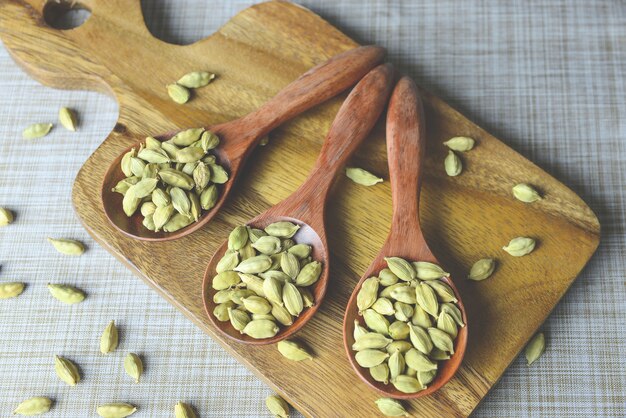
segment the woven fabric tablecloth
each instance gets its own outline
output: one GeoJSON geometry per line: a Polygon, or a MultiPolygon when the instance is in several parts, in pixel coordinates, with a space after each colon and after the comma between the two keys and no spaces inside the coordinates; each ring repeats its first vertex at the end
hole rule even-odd
{"type": "MultiPolygon", "coordinates": [[[[604,232],[598,252],[544,325],[548,343],[547,353],[531,368],[519,357],[476,411],[475,417],[626,417],[626,288],[625,284],[626,118],[626,4],[623,0],[480,1],[348,1],[302,2],[361,43],[375,43],[389,48],[389,59],[413,76],[416,80],[579,193],[599,216],[604,232]]],[[[136,417],[173,417],[173,405],[180,399],[194,404],[201,417],[268,417],[263,400],[272,391],[93,241],[79,224],[70,203],[72,182],[81,165],[114,126],[118,109],[113,99],[94,93],[57,91],[40,86],[14,65],[5,49],[0,50],[0,206],[12,209],[17,214],[15,224],[0,230],[0,280],[27,281],[28,287],[20,298],[0,302],[0,416],[8,417],[18,401],[33,395],[47,395],[58,401],[47,417],[92,417],[98,404],[120,399],[140,406],[136,417]],[[73,134],[58,126],[46,139],[22,141],[21,129],[34,122],[55,121],[59,106],[71,106],[80,112],[80,132],[73,134]],[[67,307],[48,296],[46,282],[70,282],[86,290],[90,296],[83,304],[67,307]],[[53,369],[53,354],[62,354],[78,362],[85,382],[73,388],[59,383],[53,369]],[[60,257],[44,239],[48,236],[72,237],[86,242],[89,250],[80,258],[60,257]],[[100,331],[114,318],[121,329],[121,349],[107,357],[97,354],[100,331]],[[129,350],[143,355],[146,369],[142,384],[136,385],[123,373],[122,358],[129,350]]],[[[175,43],[188,43],[208,35],[237,12],[249,5],[249,1],[155,0],[143,2],[147,24],[157,37],[175,43]]]]}

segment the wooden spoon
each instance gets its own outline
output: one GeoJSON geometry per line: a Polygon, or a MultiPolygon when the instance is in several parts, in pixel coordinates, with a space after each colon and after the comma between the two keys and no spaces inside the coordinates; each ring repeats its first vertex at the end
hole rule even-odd
{"type": "MultiPolygon", "coordinates": [[[[171,233],[150,231],[142,225],[143,217],[138,213],[129,218],[123,213],[121,195],[110,190],[125,177],[119,166],[123,155],[138,144],[124,150],[112,163],[103,180],[101,194],[105,213],[112,224],[125,235],[147,241],[161,241],[172,240],[186,235],[202,227],[216,215],[228,196],[247,158],[261,138],[280,125],[307,110],[335,96],[356,83],[373,68],[382,62],[386,51],[382,48],[375,46],[364,46],[340,54],[313,68],[288,85],[259,109],[239,119],[206,128],[218,135],[221,141],[220,145],[215,151],[218,161],[229,173],[230,180],[219,187],[219,197],[215,206],[210,210],[203,213],[200,219],[187,227],[171,233]]],[[[169,140],[176,132],[155,137],[162,141],[169,140]]]]}
{"type": "MultiPolygon", "coordinates": [[[[350,361],[357,374],[370,386],[385,396],[402,399],[410,399],[429,395],[445,385],[454,375],[461,363],[465,352],[467,341],[467,325],[459,329],[455,344],[455,352],[448,361],[439,362],[439,369],[435,378],[425,390],[411,394],[400,392],[390,383],[386,385],[373,380],[368,370],[359,366],[355,359],[355,351],[352,350],[355,318],[364,326],[363,317],[358,315],[357,296],[363,282],[369,277],[377,275],[387,264],[383,258],[393,256],[401,257],[409,261],[426,261],[439,264],[424,239],[419,220],[419,199],[421,184],[421,176],[425,146],[425,129],[422,103],[414,83],[409,77],[403,77],[396,86],[391,98],[388,111],[386,135],[393,204],[393,215],[390,233],[379,254],[362,277],[355,288],[348,303],[344,317],[343,332],[345,350],[350,361]]],[[[443,279],[453,290],[458,300],[457,305],[462,312],[463,322],[467,324],[466,314],[458,291],[449,277],[443,279]]]]}
{"type": "Polygon", "coordinates": [[[298,243],[305,243],[312,246],[312,258],[322,263],[323,267],[319,280],[310,289],[314,297],[315,305],[306,309],[295,319],[293,324],[280,330],[274,337],[265,339],[254,339],[235,330],[229,322],[219,322],[212,313],[216,305],[213,301],[215,291],[212,287],[212,280],[216,273],[215,267],[227,249],[227,241],[218,249],[210,261],[204,275],[203,288],[204,307],[209,318],[218,330],[230,338],[249,344],[271,344],[289,337],[300,329],[314,314],[320,306],[327,287],[329,267],[329,255],[326,236],[325,221],[325,205],[330,188],[334,181],[338,172],[358,146],[366,137],[384,109],[393,85],[394,72],[391,63],[379,66],[366,75],[354,88],[342,105],[331,127],[312,172],[304,183],[289,197],[252,220],[247,224],[255,228],[263,228],[272,223],[280,221],[290,221],[302,227],[292,239],[298,243]]]}

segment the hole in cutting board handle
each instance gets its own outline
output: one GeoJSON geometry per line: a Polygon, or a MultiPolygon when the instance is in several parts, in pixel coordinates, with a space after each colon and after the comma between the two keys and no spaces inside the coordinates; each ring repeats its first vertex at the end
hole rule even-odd
{"type": "Polygon", "coordinates": [[[84,24],[91,15],[91,11],[84,5],[76,1],[64,0],[51,0],[46,3],[43,10],[43,16],[46,23],[53,28],[63,30],[67,30],[74,29],[84,24]]]}

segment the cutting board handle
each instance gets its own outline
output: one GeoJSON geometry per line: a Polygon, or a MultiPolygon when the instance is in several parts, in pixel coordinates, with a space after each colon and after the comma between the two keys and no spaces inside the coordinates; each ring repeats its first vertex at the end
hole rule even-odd
{"type": "Polygon", "coordinates": [[[62,89],[93,90],[115,96],[109,82],[114,76],[104,64],[94,60],[94,54],[84,48],[84,40],[90,40],[94,43],[107,42],[124,44],[124,39],[118,39],[121,35],[119,28],[112,25],[108,16],[123,16],[125,33],[136,34],[144,43],[147,38],[151,42],[161,42],[151,36],[145,25],[139,0],[81,0],[76,2],[61,0],[60,6],[51,1],[31,0],[0,1],[0,34],[5,45],[16,62],[32,77],[44,85],[62,89]],[[88,10],[91,14],[83,24],[73,29],[56,29],[47,24],[45,17],[55,8],[71,8],[75,2],[74,7],[88,10]]]}

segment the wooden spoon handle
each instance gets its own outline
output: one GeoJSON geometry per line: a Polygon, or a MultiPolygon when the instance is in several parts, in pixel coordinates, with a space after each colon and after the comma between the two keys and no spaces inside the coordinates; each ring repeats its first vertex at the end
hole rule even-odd
{"type": "MultiPolygon", "coordinates": [[[[362,46],[337,55],[325,62],[311,69],[283,89],[274,97],[257,110],[244,117],[240,122],[237,130],[246,134],[233,138],[236,142],[238,137],[241,142],[256,142],[281,124],[307,110],[337,95],[349,87],[355,84],[373,68],[384,60],[385,49],[377,46],[362,46]]],[[[247,144],[242,149],[249,149],[251,144],[247,144]]]]}
{"type": "Polygon", "coordinates": [[[425,128],[423,106],[415,83],[408,77],[403,77],[397,84],[391,97],[387,116],[386,132],[388,160],[392,193],[393,211],[391,235],[395,233],[404,234],[411,230],[411,236],[421,235],[419,219],[419,200],[421,184],[421,175],[425,150],[425,128]]]}
{"type": "Polygon", "coordinates": [[[392,64],[385,64],[377,67],[371,71],[356,85],[342,105],[335,118],[323,145],[313,170],[303,185],[288,199],[298,204],[298,208],[294,208],[297,213],[307,207],[318,207],[326,201],[326,197],[338,171],[370,132],[384,109],[390,94],[394,78],[394,70],[392,64]]]}

